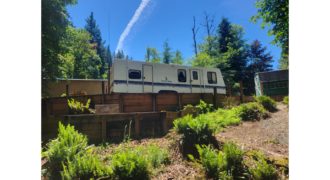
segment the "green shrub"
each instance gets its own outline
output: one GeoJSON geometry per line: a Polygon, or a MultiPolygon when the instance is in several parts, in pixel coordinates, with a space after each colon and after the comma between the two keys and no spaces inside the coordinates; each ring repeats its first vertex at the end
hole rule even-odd
{"type": "Polygon", "coordinates": [[[225,155],[227,164],[227,174],[228,174],[234,177],[234,179],[241,178],[245,177],[244,176],[245,170],[243,162],[243,151],[237,146],[234,143],[230,142],[225,144],[224,143],[223,151],[225,155]]]}
{"type": "Polygon", "coordinates": [[[283,103],[287,105],[289,105],[289,96],[285,96],[283,99],[283,103]]]}
{"type": "Polygon", "coordinates": [[[198,105],[196,105],[196,109],[197,108],[199,114],[203,114],[213,111],[213,104],[208,104],[202,100],[201,99],[198,105]]]}
{"type": "Polygon", "coordinates": [[[236,125],[240,124],[241,120],[237,113],[234,110],[230,109],[218,109],[218,110],[212,113],[209,113],[207,114],[208,118],[213,119],[221,127],[226,127],[230,125],[236,125]]]}
{"type": "MultiPolygon", "coordinates": [[[[231,143],[225,143],[222,151],[215,150],[211,146],[207,146],[203,145],[202,146],[196,145],[199,155],[200,159],[199,161],[205,170],[206,174],[208,178],[219,179],[244,179],[246,176],[246,169],[243,163],[243,151],[236,146],[235,144],[231,143]]],[[[194,159],[191,155],[190,158],[194,159]]]]}
{"type": "Polygon", "coordinates": [[[257,96],[259,97],[254,97],[254,98],[256,101],[257,102],[261,104],[264,108],[270,112],[275,112],[277,110],[276,106],[276,102],[271,98],[267,96],[257,96]]]}
{"type": "Polygon", "coordinates": [[[87,153],[81,156],[76,156],[73,161],[69,161],[67,165],[63,165],[62,179],[68,179],[66,180],[77,179],[89,179],[93,178],[94,179],[103,177],[107,177],[107,178],[111,177],[113,173],[111,168],[107,166],[104,165],[98,157],[97,155],[94,155],[90,153],[87,153]]]}
{"type": "Polygon", "coordinates": [[[52,179],[59,179],[60,173],[63,169],[63,164],[66,166],[68,161],[73,161],[76,157],[78,155],[82,153],[86,150],[87,146],[87,137],[77,132],[74,127],[69,125],[65,127],[65,126],[59,123],[59,132],[57,138],[49,142],[46,146],[46,151],[42,152],[42,156],[47,159],[46,167],[47,175],[52,179]]]}
{"type": "MultiPolygon", "coordinates": [[[[225,175],[224,171],[227,169],[227,164],[224,153],[220,151],[219,152],[208,146],[203,145],[202,147],[198,145],[196,145],[196,147],[198,151],[200,159],[200,162],[205,170],[207,177],[210,178],[219,179],[221,175],[225,175]]],[[[190,157],[193,159],[194,159],[191,155],[190,157]]]]}
{"type": "Polygon", "coordinates": [[[143,146],[141,145],[139,146],[127,147],[124,143],[123,146],[119,146],[108,158],[110,160],[111,166],[113,170],[115,178],[120,179],[148,179],[150,175],[151,170],[169,162],[169,155],[167,149],[162,149],[154,145],[143,146]]]}
{"type": "Polygon", "coordinates": [[[204,145],[212,144],[216,146],[217,146],[217,144],[214,135],[219,129],[219,125],[212,119],[208,118],[206,114],[202,114],[194,118],[190,115],[188,115],[182,118],[176,119],[174,122],[174,127],[176,131],[180,134],[183,134],[182,139],[182,148],[183,152],[182,152],[184,155],[191,154],[198,156],[198,153],[195,144],[206,144],[204,145]]]}
{"type": "Polygon", "coordinates": [[[182,111],[182,116],[188,115],[189,114],[195,117],[196,115],[197,117],[198,112],[197,108],[194,106],[190,104],[189,104],[185,106],[184,107],[182,111]]]}
{"type": "Polygon", "coordinates": [[[241,120],[245,121],[250,120],[259,120],[268,116],[267,112],[264,108],[263,106],[258,103],[254,102],[250,102],[250,103],[241,104],[240,106],[232,108],[232,109],[241,119],[241,120]]]}
{"type": "Polygon", "coordinates": [[[250,167],[249,170],[250,173],[253,177],[253,179],[260,180],[275,180],[277,179],[277,175],[276,170],[272,164],[268,164],[263,154],[258,153],[254,158],[256,159],[254,166],[250,167]]]}
{"type": "Polygon", "coordinates": [[[75,100],[75,99],[72,98],[67,100],[69,108],[69,113],[72,114],[87,114],[92,113],[90,109],[89,108],[91,100],[89,98],[87,101],[85,105],[84,104],[80,102],[75,100]]]}
{"type": "Polygon", "coordinates": [[[240,102],[236,99],[233,97],[226,97],[221,103],[224,108],[229,109],[240,104],[240,102]]]}
{"type": "Polygon", "coordinates": [[[126,151],[116,152],[111,158],[111,164],[114,174],[114,176],[118,179],[124,179],[122,180],[131,179],[149,179],[149,175],[148,166],[147,160],[142,156],[141,156],[135,151],[130,151],[126,151]]]}

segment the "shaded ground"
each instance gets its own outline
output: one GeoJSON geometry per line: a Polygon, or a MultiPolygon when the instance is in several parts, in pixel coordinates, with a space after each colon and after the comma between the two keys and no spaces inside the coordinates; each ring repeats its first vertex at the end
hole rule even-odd
{"type": "Polygon", "coordinates": [[[286,105],[279,103],[277,106],[279,110],[275,113],[271,113],[271,117],[267,119],[259,121],[253,122],[244,122],[238,126],[228,127],[222,132],[216,135],[217,139],[220,141],[233,141],[241,146],[244,150],[255,149],[263,151],[266,155],[273,156],[288,157],[288,109],[286,105]]]}

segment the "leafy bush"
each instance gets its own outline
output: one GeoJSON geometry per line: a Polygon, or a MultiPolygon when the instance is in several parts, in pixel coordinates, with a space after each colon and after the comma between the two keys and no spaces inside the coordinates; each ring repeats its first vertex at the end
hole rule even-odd
{"type": "Polygon", "coordinates": [[[134,151],[121,151],[123,152],[118,152],[113,155],[111,159],[111,163],[115,177],[119,179],[148,179],[149,177],[148,165],[147,161],[142,157],[144,156],[140,156],[134,151]]]}
{"type": "MultiPolygon", "coordinates": [[[[231,143],[226,143],[224,146],[223,151],[219,151],[214,149],[209,146],[202,146],[196,145],[200,158],[199,162],[201,163],[206,172],[206,174],[209,178],[220,179],[243,179],[245,175],[245,167],[242,162],[243,162],[243,151],[238,148],[235,144],[231,143]]],[[[191,155],[190,158],[194,159],[191,155]]]]}
{"type": "Polygon", "coordinates": [[[254,98],[256,101],[257,102],[261,104],[264,108],[270,112],[275,112],[277,110],[276,106],[276,102],[271,98],[267,96],[257,96],[259,97],[254,97],[254,98]]]}
{"type": "Polygon", "coordinates": [[[237,146],[234,143],[230,142],[225,144],[224,143],[223,151],[225,155],[227,164],[227,174],[228,174],[234,177],[234,179],[241,178],[243,177],[245,170],[243,163],[243,151],[237,146]]]}
{"type": "Polygon", "coordinates": [[[202,100],[201,99],[198,105],[196,105],[196,109],[197,108],[199,114],[203,114],[213,111],[213,104],[208,104],[202,100]]]}
{"type": "Polygon", "coordinates": [[[264,108],[263,106],[258,103],[254,102],[250,102],[250,103],[241,104],[240,106],[232,108],[232,109],[241,119],[241,120],[245,121],[250,120],[258,120],[262,118],[266,118],[268,116],[267,112],[264,108]]]}
{"type": "Polygon", "coordinates": [[[206,145],[211,144],[216,145],[215,140],[214,133],[218,131],[219,127],[216,122],[212,119],[209,119],[206,114],[202,114],[195,118],[194,118],[190,115],[185,116],[185,117],[174,120],[174,127],[176,131],[180,134],[183,134],[182,138],[183,154],[185,155],[189,154],[198,155],[197,149],[195,148],[195,144],[204,144],[206,145]]]}
{"type": "Polygon", "coordinates": [[[185,106],[184,107],[182,111],[182,116],[188,115],[189,114],[193,116],[197,116],[198,112],[197,108],[194,106],[190,104],[189,104],[185,106]]]}
{"type": "Polygon", "coordinates": [[[81,156],[77,156],[73,161],[69,161],[67,165],[63,165],[62,179],[66,179],[68,180],[81,178],[79,179],[87,179],[105,177],[110,178],[113,173],[111,168],[107,166],[105,166],[97,156],[90,153],[87,153],[81,156]]]}
{"type": "Polygon", "coordinates": [[[268,164],[263,154],[257,153],[259,154],[255,154],[254,158],[256,159],[255,164],[255,165],[249,168],[249,172],[250,172],[254,179],[259,180],[275,180],[277,179],[277,175],[276,170],[272,164],[268,164]]]}
{"type": "Polygon", "coordinates": [[[238,125],[241,121],[240,117],[237,115],[236,111],[229,109],[218,109],[218,110],[212,113],[210,113],[206,114],[207,118],[212,119],[215,121],[218,126],[222,127],[226,127],[230,125],[238,125]]]}
{"type": "Polygon", "coordinates": [[[285,96],[283,99],[283,103],[287,105],[289,104],[289,96],[285,96]]]}
{"type": "Polygon", "coordinates": [[[114,174],[117,179],[148,179],[150,175],[150,170],[151,170],[169,162],[169,157],[168,153],[166,149],[161,149],[155,145],[143,146],[128,147],[124,145],[125,146],[119,146],[109,157],[114,174]]]}
{"type": "Polygon", "coordinates": [[[91,100],[89,98],[87,101],[85,105],[84,104],[80,102],[75,100],[75,99],[72,98],[67,100],[69,108],[70,115],[71,114],[84,114],[88,113],[87,114],[91,113],[91,112],[89,108],[91,100]]]}
{"type": "Polygon", "coordinates": [[[86,150],[87,146],[87,137],[77,132],[74,127],[69,125],[65,127],[65,126],[59,123],[59,132],[57,138],[49,142],[46,146],[46,150],[42,154],[43,157],[47,159],[46,167],[47,173],[50,178],[59,179],[60,173],[63,169],[62,164],[67,165],[67,161],[73,161],[76,157],[78,155],[86,150]]]}
{"type": "MultiPolygon", "coordinates": [[[[223,175],[227,173],[223,172],[227,169],[227,164],[224,153],[220,151],[218,152],[209,146],[207,146],[203,145],[202,147],[198,145],[196,145],[200,158],[200,162],[205,170],[207,177],[210,178],[219,179],[221,175],[222,174],[223,175]]],[[[191,159],[195,159],[191,156],[190,157],[191,159]]]]}

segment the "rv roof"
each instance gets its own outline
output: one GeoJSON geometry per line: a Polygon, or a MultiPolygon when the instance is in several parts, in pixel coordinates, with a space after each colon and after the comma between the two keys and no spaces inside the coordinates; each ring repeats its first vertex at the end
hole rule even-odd
{"type": "Polygon", "coordinates": [[[127,60],[115,59],[115,63],[117,61],[126,61],[135,63],[144,64],[157,64],[167,66],[176,66],[184,68],[202,68],[213,69],[217,69],[219,68],[205,67],[196,67],[188,66],[173,64],[168,64],[158,63],[154,63],[142,61],[131,60],[127,60]]]}

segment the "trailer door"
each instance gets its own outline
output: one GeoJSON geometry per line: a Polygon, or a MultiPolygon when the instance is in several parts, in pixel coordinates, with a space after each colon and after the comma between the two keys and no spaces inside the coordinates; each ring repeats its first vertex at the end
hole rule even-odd
{"type": "Polygon", "coordinates": [[[152,65],[145,64],[144,63],[142,67],[143,71],[143,79],[142,77],[143,85],[143,91],[144,93],[153,92],[153,69],[152,65]]]}
{"type": "Polygon", "coordinates": [[[200,93],[202,92],[201,81],[202,76],[200,75],[202,75],[201,70],[197,69],[190,69],[190,76],[191,88],[191,92],[194,93],[200,93]]]}

